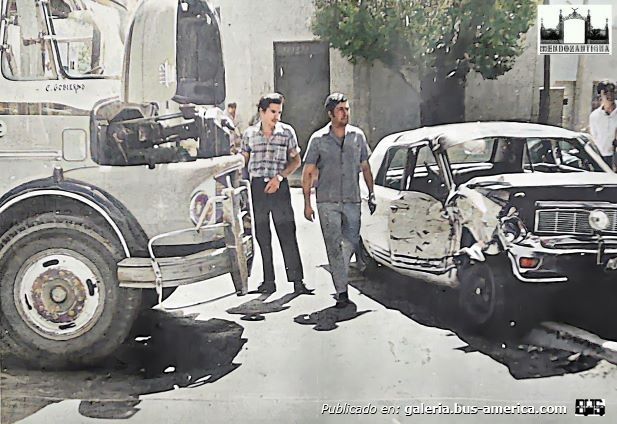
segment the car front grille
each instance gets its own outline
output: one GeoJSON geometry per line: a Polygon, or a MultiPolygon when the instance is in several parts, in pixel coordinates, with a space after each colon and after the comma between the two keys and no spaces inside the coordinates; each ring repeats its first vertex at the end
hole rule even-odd
{"type": "MultiPolygon", "coordinates": [[[[594,231],[589,224],[589,215],[592,210],[559,208],[561,209],[545,209],[536,211],[535,230],[539,233],[544,233],[566,235],[593,235],[594,231]]],[[[601,232],[603,234],[617,234],[617,209],[606,209],[598,208],[608,215],[610,223],[607,229],[601,232]]]]}

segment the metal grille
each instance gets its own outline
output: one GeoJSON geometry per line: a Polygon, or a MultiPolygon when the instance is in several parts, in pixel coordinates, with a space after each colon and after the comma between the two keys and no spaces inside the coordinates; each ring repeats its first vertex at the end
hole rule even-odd
{"type": "MultiPolygon", "coordinates": [[[[593,235],[594,231],[589,224],[589,218],[590,210],[572,209],[552,209],[548,210],[538,210],[536,213],[536,232],[558,234],[589,235],[593,235]]],[[[601,209],[609,218],[610,223],[607,229],[601,233],[605,234],[617,234],[617,209],[601,209]]]]}

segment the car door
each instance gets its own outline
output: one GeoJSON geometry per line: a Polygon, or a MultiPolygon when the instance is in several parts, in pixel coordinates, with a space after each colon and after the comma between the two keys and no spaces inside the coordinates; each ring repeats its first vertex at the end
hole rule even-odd
{"type": "Polygon", "coordinates": [[[402,183],[401,195],[390,202],[388,225],[389,240],[392,266],[401,272],[415,275],[414,271],[425,271],[438,274],[446,271],[448,262],[447,257],[450,251],[451,237],[451,225],[443,205],[448,193],[444,180],[436,163],[435,158],[428,144],[410,148],[408,152],[407,168],[402,183]]]}
{"type": "Polygon", "coordinates": [[[370,214],[368,206],[368,190],[360,174],[361,185],[362,205],[361,235],[364,245],[374,259],[385,265],[390,266],[390,254],[388,224],[390,203],[401,196],[401,185],[407,159],[408,146],[393,146],[386,153],[383,161],[375,177],[374,188],[376,207],[374,214],[370,214]]]}

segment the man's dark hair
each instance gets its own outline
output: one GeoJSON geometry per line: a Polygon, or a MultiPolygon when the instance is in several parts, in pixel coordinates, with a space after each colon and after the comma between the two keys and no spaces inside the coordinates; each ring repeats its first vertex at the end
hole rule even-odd
{"type": "Polygon", "coordinates": [[[328,113],[334,112],[333,111],[338,103],[343,102],[347,102],[348,100],[344,94],[340,93],[331,93],[326,99],[324,103],[324,107],[328,113]]]}
{"type": "Polygon", "coordinates": [[[604,80],[600,82],[599,82],[597,86],[597,94],[601,94],[602,91],[615,93],[615,84],[612,82],[608,80],[604,80]]]}
{"type": "Polygon", "coordinates": [[[283,105],[284,101],[284,96],[279,93],[270,93],[262,96],[259,100],[257,107],[258,111],[263,110],[263,111],[267,110],[271,103],[283,105]]]}
{"type": "Polygon", "coordinates": [[[230,108],[237,108],[237,103],[235,102],[231,102],[227,104],[227,107],[230,108]]]}

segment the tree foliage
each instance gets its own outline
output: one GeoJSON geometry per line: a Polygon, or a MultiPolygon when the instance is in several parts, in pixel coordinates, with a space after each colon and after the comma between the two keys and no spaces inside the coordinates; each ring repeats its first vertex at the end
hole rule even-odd
{"type": "Polygon", "coordinates": [[[424,77],[433,68],[441,68],[446,78],[453,77],[464,78],[470,69],[474,69],[486,78],[493,79],[511,69],[517,56],[521,54],[523,48],[522,41],[535,16],[537,0],[314,0],[316,10],[313,19],[313,30],[315,34],[341,51],[344,56],[354,64],[361,58],[370,62],[379,59],[387,66],[402,73],[410,84],[410,72],[424,77]]]}

